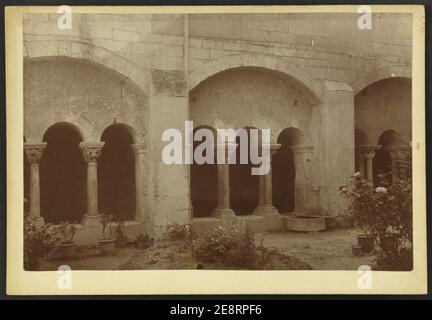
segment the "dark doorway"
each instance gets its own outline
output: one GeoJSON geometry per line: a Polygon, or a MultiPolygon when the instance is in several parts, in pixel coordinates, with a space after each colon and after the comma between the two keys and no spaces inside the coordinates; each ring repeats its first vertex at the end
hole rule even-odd
{"type": "Polygon", "coordinates": [[[57,223],[63,221],[78,222],[81,220],[86,209],[86,165],[79,144],[82,139],[80,133],[73,125],[66,123],[57,123],[49,128],[44,135],[43,140],[47,145],[43,153],[40,165],[41,210],[41,214],[46,222],[57,223]]]}
{"type": "Polygon", "coordinates": [[[392,161],[389,153],[385,149],[385,147],[394,145],[398,144],[398,135],[396,131],[392,130],[388,130],[383,132],[380,137],[377,144],[383,146],[378,150],[376,151],[373,160],[373,170],[374,180],[376,180],[377,175],[391,173],[391,167],[392,161]]]}
{"type": "Polygon", "coordinates": [[[99,210],[101,213],[114,215],[116,219],[126,221],[135,219],[136,202],[135,179],[135,163],[134,154],[131,146],[133,139],[129,131],[122,124],[116,124],[108,127],[102,134],[101,140],[105,142],[100,156],[98,160],[98,198],[99,210]]]}
{"type": "Polygon", "coordinates": [[[280,213],[286,213],[294,211],[295,205],[295,170],[294,155],[291,147],[301,143],[301,133],[298,129],[292,128],[287,128],[282,131],[278,137],[277,143],[281,145],[273,157],[272,164],[273,201],[273,203],[280,213]]]}
{"type": "MultiPolygon", "coordinates": [[[[250,130],[255,128],[248,127],[246,128],[247,136],[246,134],[247,139],[242,140],[239,134],[236,138],[237,147],[236,150],[236,164],[232,164],[229,166],[230,186],[230,199],[231,209],[238,215],[247,215],[252,214],[254,210],[257,206],[259,201],[259,175],[252,175],[252,169],[254,166],[251,161],[249,149],[250,134],[250,130]],[[248,152],[248,160],[246,164],[240,164],[240,151],[244,144],[246,144],[248,152]]],[[[259,142],[261,141],[259,137],[259,142]]]]}
{"type": "MultiPolygon", "coordinates": [[[[212,212],[217,206],[217,165],[205,163],[203,164],[197,164],[194,159],[193,163],[190,167],[190,182],[191,202],[193,209],[193,217],[205,217],[210,216],[212,212]]],[[[216,131],[214,128],[207,126],[200,126],[194,129],[194,135],[197,130],[204,128],[212,131],[214,139],[216,138],[216,131]]],[[[194,153],[196,148],[196,147],[202,143],[201,141],[194,141],[194,153]]],[[[214,164],[216,161],[216,154],[214,160],[214,164]]],[[[206,141],[204,137],[202,141],[206,141]]],[[[206,155],[205,151],[203,155],[206,155]]]]}

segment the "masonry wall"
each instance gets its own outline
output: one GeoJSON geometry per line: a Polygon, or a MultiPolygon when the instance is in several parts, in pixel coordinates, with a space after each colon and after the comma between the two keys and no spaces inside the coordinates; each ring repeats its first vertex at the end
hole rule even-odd
{"type": "MultiPolygon", "coordinates": [[[[190,218],[189,183],[189,170],[187,166],[167,166],[162,163],[160,156],[165,143],[161,141],[161,133],[168,128],[177,128],[184,131],[184,121],[190,119],[205,122],[224,118],[219,114],[207,114],[198,110],[219,108],[223,101],[230,101],[230,105],[251,105],[255,112],[234,115],[234,124],[239,126],[255,124],[274,127],[276,132],[286,127],[293,126],[305,131],[315,148],[312,163],[313,175],[319,183],[311,185],[323,214],[339,215],[344,211],[344,205],[338,200],[337,189],[353,171],[354,157],[354,96],[370,83],[390,75],[390,70],[402,70],[405,77],[410,76],[411,58],[411,16],[404,14],[373,14],[373,30],[360,30],[357,26],[358,14],[264,14],[242,15],[238,14],[168,15],[95,15],[73,14],[72,30],[57,29],[58,14],[27,14],[24,19],[24,57],[28,64],[25,79],[26,128],[29,140],[39,141],[48,124],[55,121],[77,121],[86,136],[98,140],[103,129],[115,116],[134,125],[146,146],[146,173],[147,211],[152,213],[151,228],[160,229],[173,222],[187,222],[190,218]],[[65,68],[70,73],[76,68],[79,79],[51,85],[59,90],[41,88],[44,78],[62,78],[54,63],[43,68],[32,60],[65,57],[78,59],[93,66],[65,68]],[[281,72],[285,77],[262,76],[258,79],[249,71],[237,72],[228,83],[224,74],[207,79],[222,71],[252,66],[281,72]],[[263,105],[270,105],[278,111],[261,113],[263,105]],[[88,112],[91,124],[83,118],[88,112]],[[58,110],[51,115],[43,110],[58,110]],[[102,106],[108,106],[105,113],[100,111],[102,106]],[[263,122],[269,115],[272,123],[263,122]],[[34,95],[35,89],[45,93],[34,95]],[[107,75],[114,73],[119,80],[107,75]],[[106,98],[97,97],[101,92],[106,98]]],[[[363,112],[378,99],[388,113],[394,107],[406,110],[410,98],[406,90],[390,85],[391,97],[381,97],[371,89],[367,99],[357,97],[358,121],[372,126],[376,117],[373,112],[363,112]]],[[[408,120],[401,111],[400,118],[388,121],[408,120]]],[[[408,128],[401,130],[407,134],[408,128]]]]}
{"type": "Polygon", "coordinates": [[[370,144],[377,144],[380,136],[384,132],[388,130],[393,130],[399,133],[400,137],[408,142],[411,141],[411,82],[407,79],[386,79],[373,84],[362,90],[355,98],[355,122],[356,128],[361,130],[368,136],[370,144]]]}

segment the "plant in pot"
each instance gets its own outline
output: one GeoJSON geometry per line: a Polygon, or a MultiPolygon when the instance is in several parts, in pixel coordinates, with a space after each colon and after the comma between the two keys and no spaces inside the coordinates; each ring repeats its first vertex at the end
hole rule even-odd
{"type": "Polygon", "coordinates": [[[123,220],[119,220],[117,223],[116,232],[116,246],[120,248],[123,248],[127,246],[129,241],[128,237],[125,235],[124,230],[124,222],[123,220]]]}
{"type": "Polygon", "coordinates": [[[100,222],[102,226],[102,239],[99,240],[99,247],[102,254],[105,255],[113,253],[115,245],[116,239],[117,238],[113,237],[113,232],[114,216],[110,214],[106,214],[101,216],[100,222]]]}
{"type": "Polygon", "coordinates": [[[355,224],[359,229],[357,236],[357,246],[361,248],[360,251],[367,254],[371,253],[374,249],[375,240],[373,230],[373,225],[377,217],[376,210],[376,200],[374,197],[374,191],[371,182],[362,178],[361,174],[358,172],[353,175],[351,179],[351,187],[340,187],[341,194],[350,200],[350,205],[349,210],[352,215],[355,224]]]}
{"type": "Polygon", "coordinates": [[[362,233],[358,235],[358,243],[362,248],[362,252],[369,253],[372,251],[375,242],[386,256],[396,256],[400,249],[408,244],[412,243],[412,191],[410,178],[400,179],[389,174],[378,174],[374,182],[374,187],[369,181],[362,179],[360,174],[356,173],[352,178],[352,188],[341,187],[341,192],[351,200],[350,212],[352,212],[355,223],[361,228],[362,233]]]}
{"type": "Polygon", "coordinates": [[[59,244],[59,252],[62,257],[68,259],[74,258],[76,255],[76,249],[77,245],[74,241],[74,237],[76,233],[77,229],[76,225],[72,223],[68,222],[63,222],[56,227],[61,236],[61,240],[59,244]]]}
{"type": "Polygon", "coordinates": [[[45,224],[39,217],[35,217],[29,214],[24,214],[24,269],[27,271],[36,271],[40,269],[42,259],[56,246],[59,240],[58,233],[55,226],[51,224],[45,224]]]}

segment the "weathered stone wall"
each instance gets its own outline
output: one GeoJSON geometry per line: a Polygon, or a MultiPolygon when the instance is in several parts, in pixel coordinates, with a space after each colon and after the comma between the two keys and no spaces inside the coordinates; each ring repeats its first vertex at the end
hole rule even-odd
{"type": "Polygon", "coordinates": [[[24,130],[27,142],[41,142],[45,132],[49,127],[57,122],[70,122],[80,129],[84,141],[100,141],[103,131],[110,125],[114,123],[124,123],[130,125],[134,130],[135,134],[132,138],[136,141],[144,141],[148,125],[148,104],[145,97],[141,96],[124,83],[124,79],[118,77],[108,70],[76,59],[48,59],[25,63],[24,72],[24,130]]]}
{"type": "Polygon", "coordinates": [[[184,129],[184,121],[190,119],[207,124],[219,118],[234,126],[254,125],[260,127],[270,126],[278,134],[281,129],[292,126],[301,129],[314,147],[313,155],[307,159],[311,177],[315,177],[310,185],[311,201],[318,204],[322,214],[337,215],[345,212],[345,206],[338,195],[338,187],[345,183],[354,169],[354,103],[356,103],[356,124],[371,133],[372,140],[376,140],[377,132],[391,123],[401,128],[392,128],[408,136],[407,115],[410,100],[409,89],[403,84],[369,89],[367,98],[358,94],[371,83],[390,77],[411,77],[411,16],[407,14],[373,14],[373,30],[360,30],[357,26],[358,14],[209,14],[177,15],[117,15],[73,14],[72,30],[57,29],[58,14],[27,14],[24,19],[25,93],[25,128],[28,141],[38,142],[49,125],[57,121],[75,122],[87,138],[99,140],[102,130],[116,118],[133,126],[146,145],[145,170],[146,198],[145,210],[151,215],[145,224],[156,233],[170,223],[190,221],[189,170],[187,165],[168,166],[161,163],[161,151],[165,144],[161,139],[162,131],[168,128],[184,129]],[[71,62],[36,62],[37,59],[67,57],[81,60],[70,67],[64,65],[71,62]],[[378,123],[376,114],[384,112],[395,113],[384,123],[378,123]],[[228,116],[222,108],[236,105],[236,110],[228,116]],[[369,112],[376,99],[381,108],[369,112]],[[249,69],[242,71],[218,73],[237,68],[249,69]],[[268,74],[256,76],[257,70],[266,70],[268,74]],[[248,105],[253,109],[241,113],[248,105]],[[271,112],[261,111],[270,106],[271,112]],[[190,36],[185,37],[186,28],[190,36]]]}
{"type": "Polygon", "coordinates": [[[370,144],[378,144],[379,137],[384,132],[388,130],[393,130],[400,134],[400,137],[406,141],[411,141],[411,82],[407,79],[389,79],[380,81],[369,86],[356,95],[355,100],[355,121],[356,128],[363,131],[367,136],[370,144]]]}
{"type": "Polygon", "coordinates": [[[312,123],[312,107],[301,93],[292,88],[288,80],[282,80],[274,75],[268,73],[250,70],[237,70],[223,72],[212,77],[203,82],[191,92],[190,101],[190,119],[194,122],[194,126],[207,125],[217,128],[238,129],[250,126],[258,128],[270,128],[273,136],[273,143],[276,143],[277,138],[283,129],[291,127],[299,129],[306,138],[305,143],[314,145],[317,141],[311,142],[311,127],[318,127],[320,122],[312,123]]]}

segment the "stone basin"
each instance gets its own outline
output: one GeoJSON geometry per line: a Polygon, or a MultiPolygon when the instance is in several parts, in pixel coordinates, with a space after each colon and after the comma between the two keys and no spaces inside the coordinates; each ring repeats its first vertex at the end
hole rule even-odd
{"type": "Polygon", "coordinates": [[[305,215],[297,215],[295,216],[291,216],[285,217],[287,230],[291,231],[306,232],[314,232],[324,230],[326,229],[325,221],[325,217],[321,216],[305,215]]]}

